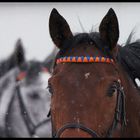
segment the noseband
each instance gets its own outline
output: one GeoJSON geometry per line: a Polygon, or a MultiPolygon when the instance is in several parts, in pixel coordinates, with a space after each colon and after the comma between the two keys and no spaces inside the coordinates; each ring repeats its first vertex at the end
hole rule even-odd
{"type": "MultiPolygon", "coordinates": [[[[115,111],[114,118],[111,126],[108,130],[106,136],[107,137],[112,137],[114,129],[118,126],[119,122],[121,125],[121,130],[123,130],[126,125],[126,120],[125,103],[125,96],[123,88],[119,79],[116,83],[114,88],[116,89],[117,93],[117,99],[115,111]]],[[[56,61],[57,64],[62,63],[103,63],[114,64],[114,60],[110,58],[106,57],[98,57],[80,56],[69,56],[67,57],[62,57],[56,60],[56,61]]],[[[57,132],[54,132],[52,133],[54,138],[59,138],[64,131],[64,130],[68,129],[72,129],[77,128],[82,130],[86,132],[92,136],[93,137],[99,137],[97,133],[91,129],[87,127],[86,128],[83,124],[77,123],[66,123],[68,124],[64,124],[57,132]]]]}

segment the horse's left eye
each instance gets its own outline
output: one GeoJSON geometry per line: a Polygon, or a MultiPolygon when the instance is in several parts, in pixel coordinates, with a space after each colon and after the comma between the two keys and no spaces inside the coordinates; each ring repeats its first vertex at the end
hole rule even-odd
{"type": "Polygon", "coordinates": [[[35,99],[39,99],[40,97],[38,93],[36,92],[34,92],[28,96],[30,96],[30,98],[35,99]]]}
{"type": "Polygon", "coordinates": [[[53,91],[50,83],[48,81],[48,87],[47,87],[50,93],[53,94],[53,91]]]}
{"type": "Polygon", "coordinates": [[[115,82],[109,87],[107,94],[109,97],[112,97],[114,93],[116,93],[117,90],[115,82]]]}

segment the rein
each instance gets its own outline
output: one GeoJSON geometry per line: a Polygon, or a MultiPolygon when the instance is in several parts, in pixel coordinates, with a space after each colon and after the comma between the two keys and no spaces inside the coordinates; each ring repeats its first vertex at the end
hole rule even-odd
{"type": "MultiPolygon", "coordinates": [[[[114,129],[118,126],[119,122],[121,125],[121,132],[124,128],[125,125],[126,127],[126,119],[125,102],[125,96],[123,88],[119,79],[116,83],[114,88],[117,90],[117,99],[116,106],[115,110],[114,117],[111,127],[109,128],[107,132],[106,137],[112,137],[114,129]]],[[[103,63],[114,64],[114,60],[110,58],[106,57],[96,57],[82,56],[76,57],[78,56],[65,56],[67,57],[62,57],[57,59],[56,62],[57,64],[62,63],[101,63],[99,62],[103,63]]],[[[55,132],[53,130],[52,134],[54,138],[56,138],[60,137],[63,132],[67,129],[78,128],[86,132],[92,136],[93,137],[99,137],[99,136],[96,132],[89,128],[84,126],[83,124],[77,123],[72,123],[74,122],[65,124],[55,132]]]]}
{"type": "Polygon", "coordinates": [[[115,110],[114,119],[111,127],[108,131],[107,133],[107,137],[112,137],[113,130],[117,127],[118,123],[120,123],[122,127],[121,128],[122,131],[126,125],[126,119],[125,104],[125,96],[123,88],[121,85],[120,81],[118,81],[115,86],[116,86],[115,88],[117,91],[117,101],[115,110]]]}
{"type": "Polygon", "coordinates": [[[17,83],[16,90],[19,100],[19,102],[21,110],[22,116],[24,121],[31,136],[34,134],[34,130],[35,126],[31,119],[25,106],[22,98],[20,90],[19,83],[17,83]]]}

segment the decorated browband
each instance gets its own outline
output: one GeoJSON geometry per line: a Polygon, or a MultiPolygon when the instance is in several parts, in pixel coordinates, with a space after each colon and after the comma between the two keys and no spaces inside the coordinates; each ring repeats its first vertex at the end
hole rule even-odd
{"type": "Polygon", "coordinates": [[[104,63],[114,63],[114,60],[112,58],[106,57],[97,57],[83,56],[67,56],[59,58],[56,60],[56,62],[57,64],[62,63],[96,63],[98,62],[101,63],[99,62],[104,63]]]}

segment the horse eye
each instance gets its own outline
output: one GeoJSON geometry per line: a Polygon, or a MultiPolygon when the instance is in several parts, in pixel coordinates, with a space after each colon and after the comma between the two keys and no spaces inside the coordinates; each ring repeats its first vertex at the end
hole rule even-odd
{"type": "Polygon", "coordinates": [[[48,87],[47,87],[50,93],[53,94],[53,92],[51,84],[48,82],[48,87]]]}
{"type": "Polygon", "coordinates": [[[37,92],[34,92],[28,96],[30,96],[30,98],[35,99],[39,99],[40,97],[37,92]]]}
{"type": "Polygon", "coordinates": [[[117,90],[115,82],[109,87],[107,94],[109,97],[112,97],[114,93],[116,93],[117,90]]]}

